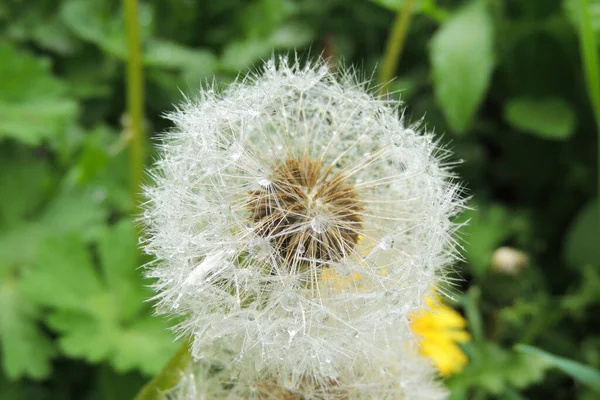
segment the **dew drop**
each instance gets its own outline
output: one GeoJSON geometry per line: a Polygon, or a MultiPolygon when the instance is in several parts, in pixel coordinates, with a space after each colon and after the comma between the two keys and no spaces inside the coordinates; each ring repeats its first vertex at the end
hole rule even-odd
{"type": "Polygon", "coordinates": [[[251,244],[251,252],[256,258],[260,260],[264,260],[268,259],[271,255],[272,251],[271,245],[268,239],[260,237],[253,240],[251,244]]]}
{"type": "Polygon", "coordinates": [[[385,292],[385,297],[389,299],[390,304],[398,304],[400,303],[400,299],[401,293],[400,293],[395,289],[390,289],[385,292]]]}
{"type": "Polygon", "coordinates": [[[208,176],[213,175],[218,172],[218,168],[214,165],[208,165],[205,170],[205,174],[208,176]]]}
{"type": "Polygon", "coordinates": [[[387,236],[383,238],[382,239],[378,244],[378,247],[383,250],[388,250],[392,248],[393,248],[395,242],[394,238],[390,236],[387,236]]]}
{"type": "Polygon", "coordinates": [[[404,144],[404,140],[402,136],[400,135],[394,135],[392,139],[392,142],[394,146],[398,147],[402,147],[404,144]]]}
{"type": "Polygon", "coordinates": [[[258,184],[264,187],[266,187],[270,186],[272,182],[267,178],[261,178],[258,180],[258,184]]]}
{"type": "Polygon", "coordinates": [[[237,161],[242,155],[242,150],[239,146],[235,145],[234,145],[231,150],[230,155],[229,155],[232,160],[237,161]]]}
{"type": "Polygon", "coordinates": [[[284,386],[289,389],[293,389],[294,387],[294,383],[291,377],[287,377],[284,383],[284,386]]]}
{"type": "Polygon", "coordinates": [[[426,169],[427,174],[431,176],[435,177],[439,175],[439,170],[436,165],[428,165],[426,169]]]}
{"type": "Polygon", "coordinates": [[[323,233],[326,231],[327,227],[327,221],[321,216],[315,216],[311,221],[310,223],[311,227],[315,232],[319,233],[323,233]]]}
{"type": "Polygon", "coordinates": [[[362,297],[358,297],[351,300],[351,303],[355,309],[359,310],[364,308],[366,304],[366,299],[362,297]]]}
{"type": "Polygon", "coordinates": [[[281,295],[280,300],[283,309],[287,311],[294,311],[296,308],[298,304],[298,299],[295,293],[290,291],[285,293],[281,295]]]}
{"type": "Polygon", "coordinates": [[[237,368],[233,367],[232,368],[230,372],[230,377],[231,381],[235,381],[239,378],[240,372],[237,368]]]}
{"type": "Polygon", "coordinates": [[[260,168],[259,167],[258,172],[259,177],[257,181],[260,186],[265,187],[269,187],[272,183],[271,179],[269,178],[271,174],[270,170],[266,168],[260,168]]]}
{"type": "Polygon", "coordinates": [[[329,319],[329,315],[325,310],[321,310],[316,313],[315,318],[319,323],[324,323],[328,321],[329,319]]]}
{"type": "Polygon", "coordinates": [[[171,307],[172,310],[176,310],[180,307],[180,303],[179,302],[182,296],[182,295],[180,292],[171,307]]]}

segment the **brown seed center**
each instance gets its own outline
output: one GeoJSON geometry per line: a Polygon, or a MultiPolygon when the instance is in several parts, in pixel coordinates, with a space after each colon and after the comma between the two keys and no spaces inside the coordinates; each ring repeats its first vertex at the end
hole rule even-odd
{"type": "Polygon", "coordinates": [[[345,181],[345,176],[341,173],[331,174],[331,167],[323,168],[320,161],[310,160],[306,155],[301,158],[289,157],[283,162],[276,164],[266,184],[260,189],[251,192],[247,205],[258,234],[269,239],[291,269],[295,269],[298,265],[307,263],[319,266],[329,261],[337,261],[349,254],[356,245],[362,221],[361,212],[363,208],[359,202],[353,185],[345,181]]]}

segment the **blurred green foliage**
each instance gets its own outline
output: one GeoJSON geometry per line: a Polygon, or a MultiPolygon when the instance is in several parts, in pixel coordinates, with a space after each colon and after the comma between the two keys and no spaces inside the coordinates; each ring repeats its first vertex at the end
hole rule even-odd
{"type": "MultiPolygon", "coordinates": [[[[578,35],[581,0],[414,0],[414,14],[391,95],[403,97],[413,121],[424,115],[429,127],[440,133],[461,162],[457,168],[474,198],[462,220],[470,222],[462,232],[466,261],[457,270],[458,283],[465,292],[458,304],[466,313],[474,339],[464,347],[471,360],[466,370],[448,380],[454,399],[507,398],[595,399],[599,396],[594,368],[600,368],[600,266],[596,162],[596,127],[583,72],[578,35]],[[499,246],[510,246],[526,254],[529,264],[509,276],[492,254],[499,246]],[[528,347],[512,347],[521,342],[546,351],[528,347]]],[[[0,316],[0,399],[130,399],[148,377],[157,372],[178,347],[166,327],[173,323],[153,316],[146,284],[138,267],[147,260],[136,251],[135,208],[130,195],[127,146],[128,122],[125,113],[124,67],[127,51],[122,3],[112,0],[10,0],[0,3],[0,316]]],[[[299,51],[303,57],[325,56],[359,66],[367,77],[381,60],[389,28],[403,0],[255,0],[190,1],[153,0],[141,2],[139,15],[146,82],[145,108],[147,132],[160,132],[168,127],[161,115],[209,79],[225,84],[275,52],[299,51]]],[[[600,43],[600,0],[588,0],[592,30],[600,43]]]]}

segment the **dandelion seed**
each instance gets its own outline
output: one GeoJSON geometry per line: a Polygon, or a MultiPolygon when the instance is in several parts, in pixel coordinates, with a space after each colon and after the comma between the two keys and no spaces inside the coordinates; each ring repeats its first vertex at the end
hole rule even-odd
{"type": "Polygon", "coordinates": [[[290,379],[283,382],[272,376],[264,375],[250,377],[244,374],[232,376],[231,363],[224,360],[221,354],[216,355],[216,360],[212,362],[201,361],[196,363],[183,372],[177,385],[165,393],[164,398],[171,400],[292,400],[359,400],[387,399],[404,400],[441,400],[447,398],[448,393],[439,382],[433,380],[434,370],[423,358],[418,356],[413,348],[405,347],[397,354],[398,348],[387,349],[387,355],[381,354],[380,363],[345,374],[337,380],[330,380],[323,385],[308,377],[295,382],[290,379]]]}

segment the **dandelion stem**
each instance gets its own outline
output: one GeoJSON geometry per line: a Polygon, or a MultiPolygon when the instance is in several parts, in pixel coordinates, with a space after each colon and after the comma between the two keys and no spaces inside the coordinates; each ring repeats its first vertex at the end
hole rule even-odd
{"type": "Polygon", "coordinates": [[[145,163],[145,154],[143,128],[143,113],[144,101],[142,60],[140,40],[138,20],[138,9],[137,0],[124,0],[124,7],[126,19],[127,33],[128,56],[127,63],[127,111],[129,118],[128,131],[129,129],[131,188],[135,207],[139,204],[140,189],[139,189],[143,174],[145,163]]]}
{"type": "Polygon", "coordinates": [[[169,361],[158,375],[157,375],[141,389],[134,399],[135,400],[158,400],[164,398],[164,392],[174,387],[181,379],[185,371],[193,362],[192,358],[189,352],[190,343],[189,340],[185,340],[179,349],[169,361]]]}
{"type": "MultiPolygon", "coordinates": [[[[592,25],[589,0],[580,0],[580,17],[579,32],[582,58],[587,87],[594,112],[594,116],[597,128],[598,138],[598,168],[597,197],[600,202],[600,64],[598,58],[598,48],[592,25]]],[[[600,210],[600,203],[598,205],[600,210]]]]}
{"type": "Polygon", "coordinates": [[[413,0],[404,0],[402,6],[399,10],[394,21],[386,46],[383,63],[379,76],[378,82],[380,86],[381,93],[386,93],[390,82],[395,75],[400,58],[403,50],[406,37],[412,16],[413,6],[413,0]]]}

